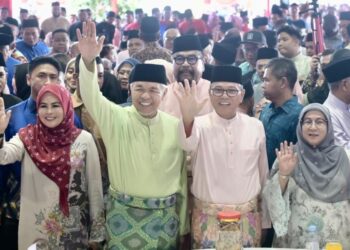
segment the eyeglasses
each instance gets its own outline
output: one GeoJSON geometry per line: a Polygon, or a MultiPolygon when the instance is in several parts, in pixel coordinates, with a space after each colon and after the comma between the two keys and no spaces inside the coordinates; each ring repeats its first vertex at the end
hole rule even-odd
{"type": "Polygon", "coordinates": [[[216,88],[212,88],[214,89],[210,89],[210,94],[217,97],[220,97],[224,95],[225,92],[226,94],[226,95],[230,97],[234,97],[241,93],[241,91],[237,89],[226,89],[216,88]]]}
{"type": "Polygon", "coordinates": [[[301,122],[301,124],[303,127],[310,128],[315,124],[316,128],[322,128],[327,126],[327,123],[328,121],[324,119],[319,118],[321,119],[311,120],[313,119],[306,119],[301,122]]]}
{"type": "Polygon", "coordinates": [[[199,59],[201,59],[201,57],[194,55],[190,55],[186,57],[181,55],[176,55],[178,56],[174,57],[174,61],[177,65],[181,65],[185,63],[185,61],[186,59],[189,65],[193,65],[196,64],[199,59]]]}

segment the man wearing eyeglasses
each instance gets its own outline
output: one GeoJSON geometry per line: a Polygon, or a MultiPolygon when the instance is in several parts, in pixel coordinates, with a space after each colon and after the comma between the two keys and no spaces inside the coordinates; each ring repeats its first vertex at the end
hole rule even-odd
{"type": "Polygon", "coordinates": [[[218,237],[218,227],[216,217],[217,212],[224,210],[234,210],[242,212],[242,217],[244,245],[258,247],[261,239],[262,228],[270,228],[270,222],[265,209],[260,213],[262,207],[258,199],[268,175],[268,166],[265,141],[265,133],[262,123],[258,120],[238,112],[238,108],[243,99],[245,91],[242,85],[242,74],[240,68],[232,66],[214,66],[212,72],[209,92],[210,98],[214,111],[204,116],[196,116],[204,103],[196,98],[197,85],[190,86],[186,79],[185,86],[178,85],[175,92],[180,103],[183,119],[179,126],[180,142],[183,149],[195,155],[191,164],[193,179],[191,190],[194,197],[194,206],[192,214],[192,249],[209,248],[215,248],[215,242],[218,237]]]}
{"type": "Polygon", "coordinates": [[[190,35],[178,37],[174,40],[173,56],[173,70],[176,82],[170,84],[159,109],[178,118],[182,117],[179,103],[175,95],[175,89],[178,84],[183,84],[186,79],[190,85],[195,84],[197,85],[197,98],[203,101],[203,106],[197,115],[203,115],[212,111],[212,107],[209,98],[208,91],[210,84],[210,82],[202,78],[204,67],[202,48],[198,36],[190,35]]]}

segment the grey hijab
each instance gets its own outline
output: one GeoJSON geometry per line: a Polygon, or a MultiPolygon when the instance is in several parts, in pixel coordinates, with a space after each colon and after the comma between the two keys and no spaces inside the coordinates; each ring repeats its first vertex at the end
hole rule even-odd
{"type": "Polygon", "coordinates": [[[305,107],[300,114],[297,129],[298,142],[296,147],[296,151],[298,155],[299,163],[293,174],[293,177],[298,185],[310,196],[321,201],[333,203],[350,199],[350,165],[348,157],[343,147],[341,147],[334,144],[334,133],[329,110],[321,104],[314,103],[305,107]],[[305,114],[312,110],[316,110],[323,113],[327,120],[328,126],[326,137],[319,146],[313,147],[306,142],[302,135],[301,122],[305,114]]]}

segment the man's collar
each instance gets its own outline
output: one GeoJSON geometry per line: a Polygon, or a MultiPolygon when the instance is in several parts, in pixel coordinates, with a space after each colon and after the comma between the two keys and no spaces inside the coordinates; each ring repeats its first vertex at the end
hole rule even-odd
{"type": "Polygon", "coordinates": [[[141,115],[132,104],[131,109],[133,113],[134,113],[136,118],[143,124],[148,126],[151,125],[155,124],[156,123],[160,120],[160,116],[159,112],[160,112],[158,109],[156,116],[152,118],[146,118],[141,115]]]}
{"type": "Polygon", "coordinates": [[[292,110],[295,105],[295,103],[298,103],[298,101],[296,96],[293,96],[293,97],[284,102],[281,106],[277,107],[275,107],[274,103],[272,103],[270,104],[270,108],[275,110],[282,109],[285,113],[289,113],[292,110]]]}

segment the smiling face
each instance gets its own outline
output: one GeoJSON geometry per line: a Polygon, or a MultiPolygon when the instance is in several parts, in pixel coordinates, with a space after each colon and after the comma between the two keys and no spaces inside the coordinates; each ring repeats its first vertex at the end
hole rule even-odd
{"type": "Polygon", "coordinates": [[[132,103],[140,115],[146,118],[152,118],[156,116],[158,108],[163,97],[165,93],[165,89],[164,85],[158,83],[144,82],[139,81],[131,83],[131,87],[132,103]]]}
{"type": "Polygon", "coordinates": [[[303,118],[301,122],[302,135],[305,141],[309,144],[314,147],[318,146],[323,142],[327,135],[328,126],[328,122],[326,118],[323,113],[317,110],[311,110],[306,113],[303,118]]]}
{"type": "Polygon", "coordinates": [[[184,51],[178,52],[173,55],[174,60],[173,67],[174,76],[178,82],[184,82],[185,79],[189,80],[190,84],[192,80],[195,80],[198,84],[198,82],[201,77],[204,70],[204,64],[202,58],[202,53],[199,51],[191,50],[193,51],[184,51]],[[175,58],[177,57],[183,57],[187,58],[191,57],[195,57],[197,60],[194,64],[190,64],[187,59],[185,60],[184,60],[183,64],[177,64],[175,58]]]}
{"type": "Polygon", "coordinates": [[[210,99],[213,107],[216,113],[221,117],[225,119],[232,119],[236,114],[237,109],[239,105],[242,101],[244,96],[244,90],[241,85],[237,83],[225,82],[216,82],[211,84],[210,91],[210,99]],[[224,89],[226,92],[220,94],[224,89]]]}
{"type": "Polygon", "coordinates": [[[54,128],[61,124],[64,118],[64,111],[62,105],[57,97],[50,93],[46,93],[42,98],[39,105],[38,111],[38,115],[40,120],[46,127],[50,128],[54,128]]]}

